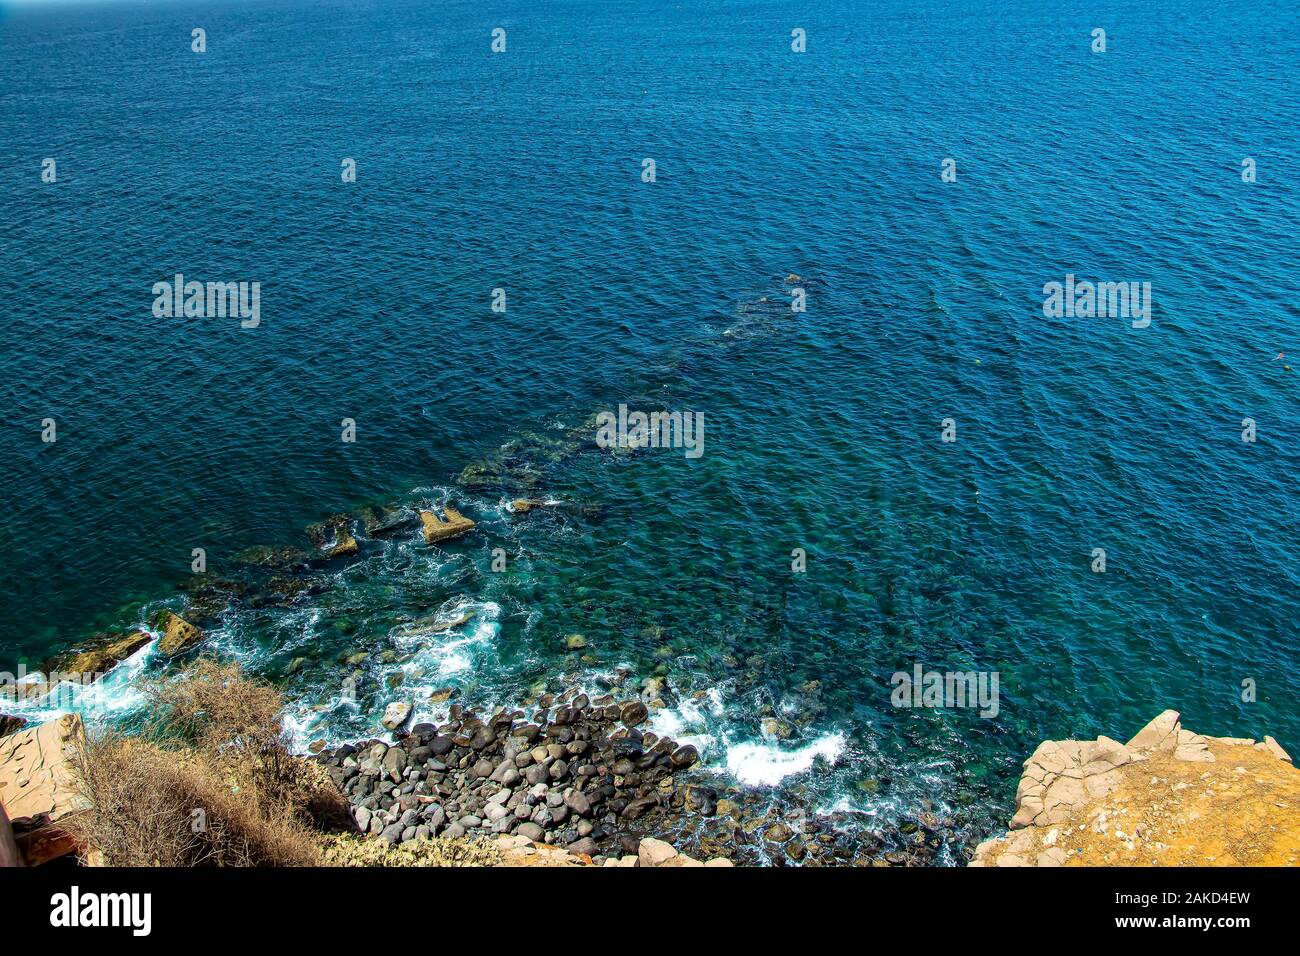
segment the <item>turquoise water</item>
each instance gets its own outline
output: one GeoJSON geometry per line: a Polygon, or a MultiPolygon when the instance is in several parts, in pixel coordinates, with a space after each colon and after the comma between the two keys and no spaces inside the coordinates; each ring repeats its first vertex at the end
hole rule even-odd
{"type": "Polygon", "coordinates": [[[1021,762],[1043,737],[1128,735],[1166,706],[1199,732],[1300,740],[1295,612],[1298,589],[1296,301],[1300,21],[1290,3],[938,3],[780,3],[248,3],[12,8],[0,13],[1,434],[0,666],[28,662],[162,605],[181,608],[193,547],[205,547],[212,573],[254,590],[211,613],[211,646],[286,682],[299,741],[369,734],[388,699],[448,685],[485,704],[552,687],[668,675],[660,727],[701,742],[707,764],[888,821],[936,801],[967,841],[1007,818],[1021,762]],[[281,601],[235,555],[255,545],[307,547],[304,526],[337,512],[450,497],[480,525],[474,535],[431,549],[413,531],[363,541],[359,557],[292,574],[310,589],[281,601]],[[627,456],[566,442],[573,428],[617,404],[704,412],[705,455],[651,449],[627,456]],[[913,667],[999,672],[1000,714],[892,708],[890,674],[913,667]],[[179,271],[194,279],[261,282],[261,320],[154,318],[152,286],[179,271]],[[1153,319],[1043,317],[1043,285],[1066,277],[1152,283],[1153,319]],[[504,503],[527,493],[602,507],[511,516],[504,503]],[[465,487],[457,476],[506,448],[502,481],[465,487]],[[791,271],[808,291],[807,312],[788,310],[791,271]],[[436,637],[412,621],[475,617],[436,637]],[[342,681],[360,670],[359,706],[340,700],[342,681]],[[788,740],[762,733],[769,716],[789,722],[788,740]],[[1107,53],[1089,52],[1093,27],[1107,28],[1107,53]],[[808,53],[790,52],[791,28],[807,30],[808,53]],[[190,52],[192,27],[208,31],[207,53],[190,52]],[[807,573],[791,573],[791,549],[807,549],[807,573]],[[341,158],[357,159],[357,182],[340,181],[341,158]],[[42,158],[57,159],[58,182],[41,182],[42,158]],[[339,441],[341,419],[356,419],[357,442],[339,441]],[[489,50],[495,26],[507,29],[506,53],[489,50]],[[494,287],[507,289],[507,313],[490,310],[494,287]],[[42,419],[56,419],[58,441],[41,443],[42,419]],[[942,419],[957,421],[957,442],[940,442],[942,419]],[[1242,182],[1241,159],[1256,159],[1258,181],[1242,182]],[[1258,441],[1242,442],[1242,418],[1257,421],[1258,441]],[[957,182],[941,181],[943,158],[957,160],[957,182]],[[643,158],[656,159],[656,182],[641,182],[643,158]]]}

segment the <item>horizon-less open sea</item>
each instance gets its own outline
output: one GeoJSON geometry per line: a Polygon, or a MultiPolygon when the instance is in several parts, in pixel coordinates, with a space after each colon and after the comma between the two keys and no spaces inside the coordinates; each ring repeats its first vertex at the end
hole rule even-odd
{"type": "MultiPolygon", "coordinates": [[[[306,547],[306,524],[369,504],[453,499],[480,527],[445,547],[363,537],[359,558],[315,567],[280,600],[236,599],[213,619],[209,647],[284,682],[298,741],[368,735],[387,701],[453,685],[464,702],[505,703],[536,685],[602,687],[621,666],[635,679],[666,674],[670,693],[655,726],[700,743],[706,763],[752,786],[781,785],[887,822],[935,801],[967,842],[1006,822],[1022,762],[1042,738],[1128,736],[1166,706],[1200,733],[1275,737],[1299,748],[1297,442],[1300,183],[1300,21],[1292,2],[709,2],[250,2],[0,6],[0,514],[0,670],[178,603],[195,547],[205,548],[213,576],[240,577],[235,554],[257,545],[306,547]],[[653,449],[629,456],[563,446],[570,429],[617,404],[704,412],[705,454],[653,449]],[[999,673],[1000,713],[892,708],[890,674],[923,668],[999,673]],[[260,326],[219,318],[155,318],[152,285],[179,272],[194,280],[261,282],[260,326]],[[1150,327],[1121,318],[1044,318],[1043,284],[1066,277],[1152,284],[1150,327]],[[507,513],[504,502],[525,493],[602,506],[601,512],[507,513]],[[360,706],[338,699],[345,657],[366,651],[360,706]],[[456,477],[480,461],[509,466],[501,484],[465,487],[456,477]],[[470,622],[434,635],[410,622],[466,612],[470,622]],[[788,272],[807,290],[807,312],[790,311],[788,272]],[[791,573],[792,549],[807,549],[807,573],[791,573]],[[791,29],[807,30],[807,53],[791,51],[791,29]],[[340,442],[341,419],[356,420],[357,442],[340,442]],[[1094,27],[1107,30],[1106,53],[1090,51],[1094,27]],[[207,52],[191,52],[192,28],[206,30],[207,52]],[[507,312],[492,312],[492,289],[506,288],[507,312]],[[356,159],[356,183],[341,181],[343,158],[356,159]]],[[[146,651],[106,687],[126,712],[128,676],[160,664],[146,651]]]]}

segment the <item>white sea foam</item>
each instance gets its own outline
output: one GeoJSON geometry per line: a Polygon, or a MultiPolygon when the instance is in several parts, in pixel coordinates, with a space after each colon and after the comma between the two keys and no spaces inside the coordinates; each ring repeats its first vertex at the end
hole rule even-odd
{"type": "Polygon", "coordinates": [[[48,721],[70,712],[80,714],[87,722],[125,715],[142,706],[145,700],[135,680],[142,675],[157,647],[157,634],[154,639],[118,664],[103,677],[87,685],[64,680],[47,695],[5,702],[3,710],[34,723],[48,721]]]}
{"type": "Polygon", "coordinates": [[[473,612],[473,618],[460,627],[434,633],[423,632],[407,635],[395,634],[394,638],[402,645],[418,644],[414,657],[402,666],[405,676],[401,689],[401,696],[415,701],[414,722],[444,715],[447,705],[434,708],[425,703],[432,691],[446,685],[449,679],[473,670],[477,658],[491,648],[500,629],[501,606],[495,603],[465,601],[445,608],[438,613],[441,618],[452,619],[462,613],[473,612]]]}
{"type": "Polygon", "coordinates": [[[288,737],[290,751],[297,753],[306,753],[310,743],[316,740],[324,740],[327,745],[335,745],[357,737],[354,733],[337,729],[334,718],[346,719],[357,715],[360,710],[358,702],[348,694],[341,693],[331,697],[318,708],[300,707],[296,710],[287,710],[282,716],[281,725],[288,737]]]}
{"type": "Polygon", "coordinates": [[[821,757],[834,764],[846,746],[844,734],[834,733],[825,735],[805,746],[794,749],[787,749],[777,745],[758,742],[727,744],[726,768],[741,783],[748,786],[778,786],[786,777],[809,770],[817,758],[821,757]]]}
{"type": "Polygon", "coordinates": [[[701,698],[687,697],[674,708],[665,708],[653,713],[647,727],[661,737],[670,737],[679,743],[693,745],[703,756],[718,740],[710,731],[711,725],[725,714],[722,692],[714,686],[701,698]]]}

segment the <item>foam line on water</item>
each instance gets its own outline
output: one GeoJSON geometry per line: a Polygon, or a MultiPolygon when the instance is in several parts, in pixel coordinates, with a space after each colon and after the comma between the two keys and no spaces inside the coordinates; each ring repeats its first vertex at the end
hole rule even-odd
{"type": "Polygon", "coordinates": [[[802,747],[789,749],[773,744],[751,741],[733,744],[727,743],[726,768],[743,785],[756,787],[774,787],[790,776],[805,772],[811,768],[818,756],[833,764],[845,750],[846,742],[843,733],[828,733],[802,747]]]}
{"type": "Polygon", "coordinates": [[[155,632],[151,641],[123,660],[97,681],[86,685],[64,680],[50,693],[37,697],[5,702],[3,710],[34,723],[49,721],[69,712],[80,714],[87,722],[123,716],[141,707],[145,699],[138,687],[137,680],[145,671],[157,648],[158,636],[155,632]]]}
{"type": "Polygon", "coordinates": [[[699,698],[689,697],[682,700],[674,707],[667,707],[653,713],[647,725],[648,729],[662,737],[669,737],[681,744],[694,745],[702,757],[706,757],[718,738],[711,732],[713,726],[725,713],[722,692],[715,686],[699,698]]]}

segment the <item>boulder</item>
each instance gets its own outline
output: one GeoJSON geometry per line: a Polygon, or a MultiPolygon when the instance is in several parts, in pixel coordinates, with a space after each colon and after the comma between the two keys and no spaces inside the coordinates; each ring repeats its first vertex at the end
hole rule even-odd
{"type": "Polygon", "coordinates": [[[678,851],[667,842],[653,838],[645,838],[640,841],[637,854],[640,867],[655,867],[663,865],[678,856],[678,851]]]}
{"type": "Polygon", "coordinates": [[[404,701],[391,702],[386,708],[380,724],[386,729],[395,732],[405,725],[412,715],[412,704],[404,701]]]}
{"type": "Polygon", "coordinates": [[[544,831],[538,824],[527,822],[519,825],[516,829],[515,833],[528,839],[537,842],[542,840],[544,836],[544,831]]]}
{"type": "Polygon", "coordinates": [[[205,635],[201,629],[185,620],[171,611],[163,611],[153,619],[154,627],[163,632],[157,649],[169,657],[175,656],[194,647],[204,639],[205,635]]]}
{"type": "Polygon", "coordinates": [[[564,793],[563,800],[566,806],[576,814],[583,817],[590,816],[592,811],[592,807],[589,799],[585,794],[578,790],[570,789],[564,793]]]}
{"type": "Polygon", "coordinates": [[[687,769],[696,763],[699,758],[698,750],[692,745],[682,745],[671,752],[670,759],[675,769],[687,769]]]}
{"type": "Polygon", "coordinates": [[[620,712],[620,719],[623,724],[630,728],[637,726],[645,721],[648,717],[648,711],[645,705],[639,701],[631,701],[622,705],[620,712]]]}

